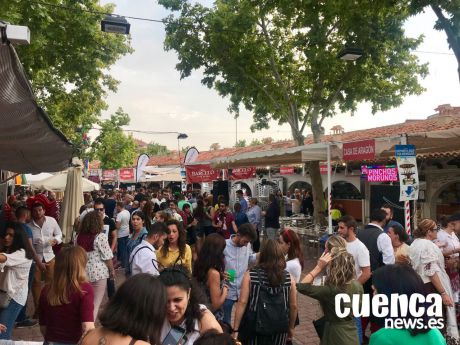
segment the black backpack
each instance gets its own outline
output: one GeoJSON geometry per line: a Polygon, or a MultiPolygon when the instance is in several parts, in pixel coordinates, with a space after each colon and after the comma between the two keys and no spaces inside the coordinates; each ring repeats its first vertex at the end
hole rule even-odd
{"type": "Polygon", "coordinates": [[[257,272],[260,284],[260,288],[256,308],[256,334],[268,336],[283,333],[287,333],[289,330],[289,304],[285,302],[282,284],[278,287],[270,287],[264,284],[260,274],[260,270],[257,268],[257,272]]]}

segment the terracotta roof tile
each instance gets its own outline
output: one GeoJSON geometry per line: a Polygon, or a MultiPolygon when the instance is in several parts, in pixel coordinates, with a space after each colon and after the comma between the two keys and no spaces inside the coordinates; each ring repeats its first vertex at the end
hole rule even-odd
{"type": "MultiPolygon", "coordinates": [[[[431,116],[424,120],[408,120],[402,123],[374,128],[347,132],[342,134],[326,135],[322,137],[322,142],[335,141],[348,142],[375,138],[379,138],[395,136],[406,133],[408,134],[412,133],[443,130],[460,127],[460,107],[452,107],[449,105],[442,105],[436,109],[439,113],[431,116]]],[[[200,151],[197,162],[207,162],[215,158],[222,157],[226,157],[247,152],[253,152],[292,147],[296,146],[294,141],[287,140],[270,143],[266,145],[249,146],[240,148],[226,148],[210,151],[200,151]]],[[[179,161],[177,151],[165,156],[151,156],[148,165],[160,166],[169,165],[178,165],[179,161]]],[[[313,136],[308,134],[305,140],[305,144],[313,144],[313,136]]],[[[91,166],[98,166],[97,162],[91,162],[89,167],[95,169],[91,166]]],[[[181,160],[183,160],[183,155],[181,152],[181,160]]]]}

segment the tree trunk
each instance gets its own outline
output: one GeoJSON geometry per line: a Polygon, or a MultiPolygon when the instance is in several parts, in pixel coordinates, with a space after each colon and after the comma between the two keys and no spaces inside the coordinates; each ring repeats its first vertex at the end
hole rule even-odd
{"type": "Polygon", "coordinates": [[[312,185],[312,189],[314,208],[314,214],[315,224],[326,225],[327,221],[326,222],[325,214],[327,214],[327,210],[325,213],[325,201],[323,189],[323,185],[320,170],[320,161],[311,161],[306,164],[310,175],[312,185]]]}
{"type": "MultiPolygon", "coordinates": [[[[434,4],[430,6],[438,18],[438,22],[447,35],[447,40],[456,57],[458,65],[458,69],[457,70],[460,82],[460,39],[456,33],[459,28],[450,24],[449,20],[444,16],[442,9],[439,5],[434,5],[434,4]]],[[[458,25],[458,21],[456,25],[458,25]]]]}
{"type": "MultiPolygon", "coordinates": [[[[322,225],[326,225],[326,220],[324,216],[324,199],[323,186],[320,171],[319,162],[317,161],[305,162],[305,169],[309,172],[311,180],[312,188],[312,192],[314,211],[313,215],[315,224],[322,225]]],[[[301,146],[304,145],[304,138],[302,134],[297,132],[293,129],[292,133],[297,145],[301,146]]],[[[319,142],[321,134],[320,131],[315,131],[314,134],[315,142],[319,142]]]]}

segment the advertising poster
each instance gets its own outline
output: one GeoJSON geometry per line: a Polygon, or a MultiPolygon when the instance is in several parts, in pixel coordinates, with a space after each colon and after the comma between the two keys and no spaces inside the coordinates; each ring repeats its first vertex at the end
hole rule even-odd
{"type": "Polygon", "coordinates": [[[395,154],[397,163],[400,185],[400,201],[418,200],[419,184],[418,172],[416,160],[415,145],[396,145],[395,150],[395,154]]]}

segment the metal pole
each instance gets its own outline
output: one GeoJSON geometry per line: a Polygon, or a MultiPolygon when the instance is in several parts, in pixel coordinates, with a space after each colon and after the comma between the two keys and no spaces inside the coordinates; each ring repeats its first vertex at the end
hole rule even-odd
{"type": "Polygon", "coordinates": [[[237,123],[237,117],[235,117],[235,134],[236,136],[235,147],[238,143],[238,139],[237,128],[238,130],[237,123]]]}
{"type": "Polygon", "coordinates": [[[328,196],[328,234],[332,234],[333,230],[332,227],[331,206],[331,197],[332,193],[331,180],[331,151],[330,146],[331,145],[327,144],[327,177],[328,193],[327,198],[328,196]]]}
{"type": "Polygon", "coordinates": [[[177,139],[178,143],[178,149],[179,163],[179,167],[181,167],[181,163],[180,150],[180,145],[179,140],[180,140],[179,138],[177,139]]]}

